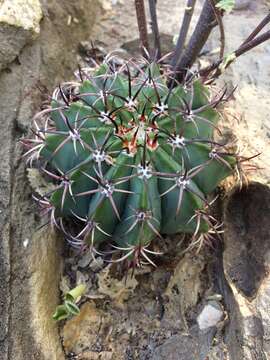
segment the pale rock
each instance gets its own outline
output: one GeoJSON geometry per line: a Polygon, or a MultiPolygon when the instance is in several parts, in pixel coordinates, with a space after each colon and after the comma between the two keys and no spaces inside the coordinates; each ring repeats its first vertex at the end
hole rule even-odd
{"type": "Polygon", "coordinates": [[[38,36],[40,31],[40,22],[42,18],[42,8],[39,0],[5,0],[0,3],[0,71],[4,68],[18,56],[24,46],[38,36]]]}
{"type": "Polygon", "coordinates": [[[251,0],[236,0],[235,3],[234,9],[237,10],[243,10],[247,8],[248,8],[251,3],[251,0]]]}
{"type": "Polygon", "coordinates": [[[89,263],[89,267],[90,267],[92,271],[97,272],[101,270],[103,268],[104,264],[104,260],[100,256],[92,260],[90,264],[89,263]]]}
{"type": "Polygon", "coordinates": [[[205,305],[205,306],[202,311],[197,318],[197,322],[201,331],[217,325],[222,319],[224,314],[221,306],[218,302],[212,301],[205,305]]]}
{"type": "MultiPolygon", "coordinates": [[[[39,228],[47,219],[37,217],[31,193],[33,192],[26,178],[25,164],[22,160],[22,150],[17,138],[25,136],[31,120],[46,97],[46,88],[51,93],[53,87],[66,79],[71,79],[73,71],[77,66],[76,50],[79,42],[89,38],[100,11],[99,0],[42,1],[42,8],[45,15],[40,24],[40,35],[21,49],[18,55],[18,62],[4,57],[6,67],[9,60],[7,71],[0,71],[0,159],[0,281],[0,360],[36,359],[41,360],[60,360],[65,359],[59,337],[58,324],[51,318],[56,306],[62,302],[59,296],[59,285],[62,268],[62,239],[48,227],[39,228]],[[67,14],[80,19],[80,23],[66,26],[67,14]]],[[[41,16],[41,9],[38,1],[12,1],[0,0],[0,70],[3,66],[2,60],[8,50],[15,48],[18,54],[18,39],[32,39],[38,34],[39,28],[38,23],[41,16]],[[18,22],[16,27],[14,14],[16,14],[18,22]],[[12,15],[7,24],[7,14],[12,15]],[[32,14],[32,25],[26,20],[31,18],[32,14]],[[20,26],[24,23],[24,31],[20,26]],[[10,10],[6,7],[10,3],[10,10]],[[36,14],[31,13],[30,8],[36,14]]],[[[45,188],[38,186],[42,195],[46,192],[45,188]]]]}
{"type": "Polygon", "coordinates": [[[81,259],[78,262],[78,267],[82,268],[86,268],[89,264],[92,261],[93,257],[90,251],[82,255],[81,259]]]}
{"type": "Polygon", "coordinates": [[[192,337],[185,334],[177,335],[172,336],[168,339],[162,344],[155,349],[151,360],[194,360],[200,359],[198,343],[192,337]]]}

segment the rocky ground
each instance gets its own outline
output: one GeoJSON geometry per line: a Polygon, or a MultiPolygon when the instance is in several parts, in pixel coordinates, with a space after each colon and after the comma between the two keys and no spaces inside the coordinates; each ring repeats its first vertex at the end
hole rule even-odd
{"type": "MultiPolygon", "coordinates": [[[[270,256],[269,246],[270,234],[270,194],[268,186],[270,177],[269,147],[270,127],[268,94],[270,82],[269,65],[270,42],[238,60],[221,80],[227,82],[230,87],[238,85],[235,101],[230,104],[222,124],[229,137],[237,137],[241,150],[247,155],[263,152],[255,161],[259,169],[249,175],[253,183],[241,191],[229,190],[218,206],[217,213],[225,221],[224,248],[222,242],[218,242],[214,249],[205,248],[199,253],[181,254],[186,240],[181,236],[166,238],[163,247],[165,254],[156,269],[145,268],[132,278],[121,279],[113,266],[107,266],[100,257],[94,262],[88,255],[72,258],[58,236],[48,228],[36,231],[41,221],[34,213],[31,191],[43,187],[35,173],[26,173],[17,139],[28,132],[30,119],[48,93],[58,82],[71,77],[77,63],[85,60],[89,50],[89,39],[94,40],[97,46],[106,52],[118,49],[125,57],[137,50],[137,31],[133,4],[129,1],[102,1],[102,12],[97,1],[91,1],[91,9],[86,1],[66,1],[63,7],[56,1],[24,0],[33,11],[32,22],[29,28],[29,10],[17,17],[23,30],[11,44],[1,41],[0,50],[0,90],[1,113],[0,152],[1,159],[0,216],[1,239],[0,244],[0,349],[3,360],[41,359],[48,360],[74,359],[125,360],[129,359],[176,360],[266,360],[270,358],[269,332],[270,326],[270,282],[269,278],[270,256]],[[80,282],[87,284],[87,292],[80,304],[80,315],[56,326],[51,317],[59,298],[58,287],[63,293],[80,282]],[[94,17],[100,17],[93,30],[94,17]],[[62,267],[63,254],[66,258],[62,267]]],[[[228,52],[237,47],[269,9],[268,1],[240,1],[242,7],[225,18],[228,52]]],[[[165,51],[170,51],[173,36],[178,33],[184,1],[158,1],[158,12],[165,51]]],[[[218,45],[218,31],[209,40],[200,61],[201,66],[215,58],[218,45]]],[[[0,32],[14,38],[14,18],[0,32]]],[[[11,1],[5,0],[0,3],[0,27],[2,22],[1,4],[9,6],[11,1]]],[[[194,17],[193,26],[203,2],[199,1],[194,17]]]]}

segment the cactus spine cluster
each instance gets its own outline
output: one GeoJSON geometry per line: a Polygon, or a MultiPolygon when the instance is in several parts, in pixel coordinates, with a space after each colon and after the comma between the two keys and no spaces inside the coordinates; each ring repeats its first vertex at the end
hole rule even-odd
{"type": "Polygon", "coordinates": [[[218,225],[207,215],[208,195],[214,191],[219,183],[233,171],[236,162],[235,157],[227,152],[224,147],[213,140],[213,131],[219,131],[217,125],[220,116],[215,107],[226,97],[224,93],[211,99],[208,88],[197,78],[191,76],[182,85],[171,81],[167,71],[155,63],[128,63],[115,69],[109,61],[96,67],[79,72],[78,81],[64,84],[54,91],[50,106],[39,113],[35,121],[35,138],[23,141],[29,147],[26,155],[30,162],[38,159],[43,172],[55,182],[55,189],[39,200],[44,209],[51,213],[52,222],[62,228],[68,241],[77,248],[89,247],[91,251],[98,252],[100,243],[109,242],[115,248],[122,251],[121,260],[126,259],[136,266],[145,261],[152,263],[151,257],[154,253],[149,246],[155,237],[162,238],[162,234],[189,233],[196,237],[213,230],[218,225]],[[71,235],[65,230],[63,220],[78,222],[82,227],[77,235],[71,235]]]}

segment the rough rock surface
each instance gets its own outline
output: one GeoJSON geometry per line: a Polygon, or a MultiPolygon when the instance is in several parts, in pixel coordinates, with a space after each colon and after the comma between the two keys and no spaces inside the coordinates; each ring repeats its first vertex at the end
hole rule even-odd
{"type": "MultiPolygon", "coordinates": [[[[61,345],[57,336],[57,327],[51,319],[51,315],[58,301],[58,285],[61,266],[61,241],[49,231],[36,232],[41,222],[34,209],[31,191],[27,181],[24,162],[21,158],[22,150],[17,140],[27,132],[33,113],[37,111],[41,103],[47,96],[47,91],[71,75],[77,64],[76,51],[79,41],[89,38],[93,24],[99,11],[98,0],[89,1],[85,0],[60,2],[56,1],[41,1],[43,18],[40,22],[41,13],[39,9],[38,1],[1,1],[0,3],[0,30],[4,20],[10,22],[10,26],[19,26],[13,37],[14,42],[7,43],[0,41],[0,55],[8,52],[6,46],[10,46],[10,53],[15,54],[16,58],[6,60],[5,67],[0,73],[0,156],[1,160],[0,167],[0,353],[1,360],[44,360],[59,360],[63,358],[61,345]],[[23,26],[26,32],[24,45],[17,46],[15,53],[13,46],[20,36],[23,26]],[[10,3],[9,21],[5,14],[10,3]],[[24,8],[19,8],[19,4],[24,4],[24,8]],[[31,35],[31,42],[26,44],[31,35]]],[[[0,31],[0,38],[8,35],[0,31]]]]}
{"type": "Polygon", "coordinates": [[[190,360],[199,359],[199,354],[198,345],[191,336],[184,335],[180,336],[178,335],[174,335],[163,344],[155,349],[152,360],[190,360]]]}
{"type": "Polygon", "coordinates": [[[270,210],[270,189],[258,183],[251,183],[248,187],[234,193],[228,202],[226,210],[226,246],[224,254],[225,271],[230,280],[238,291],[251,300],[256,296],[259,289],[269,270],[270,262],[270,226],[269,222],[270,210]]]}
{"type": "Polygon", "coordinates": [[[5,0],[0,3],[0,71],[4,68],[17,57],[24,46],[39,35],[40,29],[40,23],[42,16],[42,12],[41,5],[39,0],[5,0]]]}
{"type": "Polygon", "coordinates": [[[237,0],[235,1],[235,5],[234,9],[238,10],[242,10],[248,8],[252,1],[250,0],[237,0]]]}
{"type": "Polygon", "coordinates": [[[226,205],[225,214],[225,223],[226,227],[225,236],[224,269],[226,277],[233,294],[233,299],[229,296],[225,298],[225,302],[230,310],[230,317],[231,321],[228,326],[226,337],[231,350],[232,360],[245,359],[268,359],[270,354],[269,351],[269,326],[270,320],[269,309],[270,305],[269,288],[270,279],[269,275],[270,265],[270,188],[259,183],[253,183],[240,191],[235,191],[230,197],[226,205]]]}

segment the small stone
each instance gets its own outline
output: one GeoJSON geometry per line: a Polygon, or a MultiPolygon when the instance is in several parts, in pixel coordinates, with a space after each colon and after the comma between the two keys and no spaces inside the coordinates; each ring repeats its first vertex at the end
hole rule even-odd
{"type": "Polygon", "coordinates": [[[103,268],[104,262],[102,258],[103,257],[99,257],[95,258],[90,264],[89,267],[90,267],[92,271],[96,272],[101,270],[103,268]]]}
{"type": "Polygon", "coordinates": [[[24,240],[23,243],[24,248],[27,248],[29,244],[29,239],[28,238],[24,240]]]}
{"type": "Polygon", "coordinates": [[[209,295],[206,299],[208,300],[212,300],[221,301],[222,299],[222,295],[220,294],[211,294],[213,295],[209,295]]]}
{"type": "Polygon", "coordinates": [[[86,252],[80,259],[78,262],[78,267],[82,268],[86,268],[90,263],[93,258],[91,253],[90,252],[86,252]]]}
{"type": "Polygon", "coordinates": [[[198,343],[191,336],[183,335],[173,335],[161,345],[157,347],[154,351],[153,355],[152,360],[191,360],[200,359],[199,354],[198,343]]]}
{"type": "Polygon", "coordinates": [[[67,24],[67,26],[70,26],[72,21],[72,16],[70,15],[68,15],[67,24]]]}
{"type": "Polygon", "coordinates": [[[89,275],[87,274],[85,274],[79,271],[76,271],[76,284],[86,284],[89,279],[89,275]]]}
{"type": "Polygon", "coordinates": [[[114,357],[113,356],[112,352],[108,351],[102,351],[98,352],[94,351],[85,351],[81,353],[79,358],[77,357],[78,359],[89,360],[101,360],[99,359],[106,360],[110,360],[114,357]]]}
{"type": "Polygon", "coordinates": [[[222,319],[224,315],[224,313],[221,306],[218,302],[212,301],[205,305],[205,306],[202,311],[197,318],[197,322],[201,331],[212,327],[217,325],[222,319]]]}

